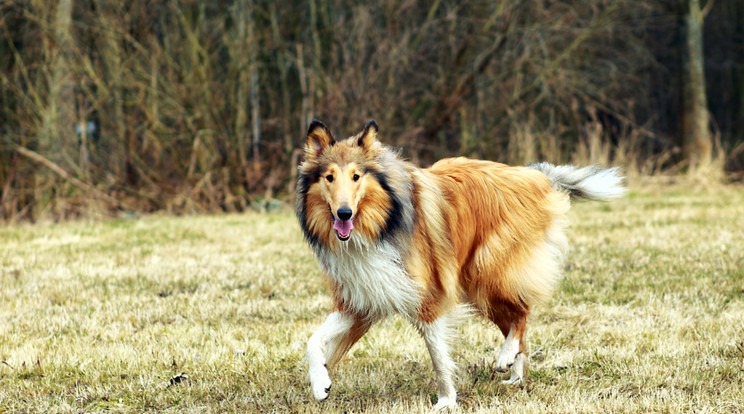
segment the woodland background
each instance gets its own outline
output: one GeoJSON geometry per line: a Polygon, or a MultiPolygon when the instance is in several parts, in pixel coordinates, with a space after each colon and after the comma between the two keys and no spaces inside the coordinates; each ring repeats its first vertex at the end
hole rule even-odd
{"type": "Polygon", "coordinates": [[[8,222],[159,211],[182,213],[266,209],[290,193],[307,126],[314,117],[322,120],[341,138],[358,131],[370,117],[378,120],[383,141],[402,148],[404,156],[424,166],[443,156],[463,155],[517,164],[539,160],[623,165],[630,175],[718,170],[718,176],[739,180],[744,162],[744,0],[651,0],[497,1],[327,0],[289,1],[219,0],[211,1],[7,0],[0,2],[0,220],[8,222]]]}

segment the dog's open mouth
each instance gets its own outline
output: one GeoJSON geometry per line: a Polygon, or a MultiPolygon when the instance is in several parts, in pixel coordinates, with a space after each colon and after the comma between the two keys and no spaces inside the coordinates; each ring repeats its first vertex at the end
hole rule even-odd
{"type": "Polygon", "coordinates": [[[341,241],[345,241],[349,239],[353,228],[353,223],[354,219],[352,218],[348,220],[342,220],[332,217],[333,221],[333,227],[336,232],[337,236],[341,241]]]}

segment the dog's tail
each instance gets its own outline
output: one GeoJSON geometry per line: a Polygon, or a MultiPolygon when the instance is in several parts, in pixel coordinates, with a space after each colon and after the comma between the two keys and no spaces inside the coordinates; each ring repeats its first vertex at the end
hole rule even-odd
{"type": "Polygon", "coordinates": [[[618,167],[612,168],[602,168],[595,166],[580,168],[568,165],[558,166],[545,162],[526,165],[541,172],[550,178],[553,188],[559,191],[567,192],[572,199],[595,199],[618,198],[624,196],[626,189],[618,167]]]}

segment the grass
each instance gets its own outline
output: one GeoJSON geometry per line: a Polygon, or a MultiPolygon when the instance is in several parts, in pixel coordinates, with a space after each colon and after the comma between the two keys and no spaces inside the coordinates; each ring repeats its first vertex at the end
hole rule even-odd
{"type": "MultiPolygon", "coordinates": [[[[140,219],[0,227],[0,412],[427,412],[437,397],[433,372],[422,340],[404,320],[395,317],[376,326],[350,352],[333,374],[334,385],[330,400],[318,405],[311,397],[303,360],[305,342],[330,309],[330,298],[291,211],[278,213],[190,217],[153,216],[140,219]],[[182,372],[188,377],[171,386],[168,380],[182,372]]],[[[551,303],[534,312],[528,329],[533,355],[527,382],[519,386],[504,386],[492,367],[503,339],[495,328],[475,317],[462,326],[453,354],[460,367],[457,384],[462,412],[559,412],[744,412],[744,189],[734,186],[700,192],[687,189],[639,190],[613,203],[576,203],[571,211],[571,249],[564,280],[551,303]]]]}

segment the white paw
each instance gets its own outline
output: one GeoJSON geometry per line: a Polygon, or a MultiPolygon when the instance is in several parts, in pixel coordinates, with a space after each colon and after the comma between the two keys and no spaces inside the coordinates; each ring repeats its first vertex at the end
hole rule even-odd
{"type": "Polygon", "coordinates": [[[327,369],[323,366],[319,366],[314,369],[311,367],[309,375],[314,398],[318,401],[323,401],[328,398],[331,388],[331,381],[327,369]]]}
{"type": "Polygon", "coordinates": [[[496,371],[501,372],[506,372],[515,362],[519,353],[518,346],[514,349],[508,349],[506,344],[502,349],[498,357],[496,365],[496,371]]]}
{"type": "Polygon", "coordinates": [[[511,374],[509,379],[501,382],[505,384],[514,385],[519,384],[523,382],[524,374],[525,367],[527,363],[527,356],[521,353],[520,352],[517,356],[515,361],[511,368],[511,374]]]}
{"type": "Polygon", "coordinates": [[[523,382],[523,378],[521,377],[512,375],[509,379],[505,380],[502,381],[503,384],[511,385],[515,385],[520,384],[523,382]]]}
{"type": "Polygon", "coordinates": [[[435,406],[434,407],[435,410],[443,410],[456,407],[457,406],[456,397],[439,397],[437,402],[435,406]]]}
{"type": "Polygon", "coordinates": [[[514,363],[519,352],[519,341],[513,338],[511,331],[505,341],[500,351],[497,361],[496,367],[496,371],[501,372],[506,372],[514,363]]]}

